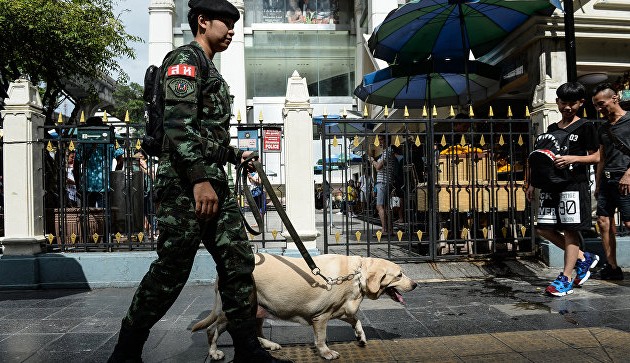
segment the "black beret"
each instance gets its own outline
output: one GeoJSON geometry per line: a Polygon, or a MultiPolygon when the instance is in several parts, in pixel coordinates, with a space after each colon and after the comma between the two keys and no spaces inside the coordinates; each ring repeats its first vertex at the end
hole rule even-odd
{"type": "Polygon", "coordinates": [[[226,0],[189,0],[188,5],[191,10],[199,12],[199,13],[211,16],[220,16],[237,21],[240,19],[240,14],[237,8],[230,2],[226,0]]]}

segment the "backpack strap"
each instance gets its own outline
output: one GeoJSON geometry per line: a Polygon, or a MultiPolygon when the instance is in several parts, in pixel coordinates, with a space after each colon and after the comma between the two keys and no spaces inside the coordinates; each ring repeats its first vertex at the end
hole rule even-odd
{"type": "Polygon", "coordinates": [[[563,130],[569,134],[571,134],[576,131],[576,130],[587,122],[587,120],[582,118],[579,119],[567,127],[563,129],[563,130]]]}
{"type": "Polygon", "coordinates": [[[628,156],[630,156],[630,149],[623,143],[612,133],[611,129],[611,125],[607,124],[606,124],[601,127],[604,127],[607,134],[613,143],[614,147],[616,148],[623,153],[628,156]]]}

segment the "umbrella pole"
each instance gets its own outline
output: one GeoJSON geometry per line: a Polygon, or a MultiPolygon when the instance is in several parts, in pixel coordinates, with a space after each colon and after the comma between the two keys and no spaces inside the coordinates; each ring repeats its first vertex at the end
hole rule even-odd
{"type": "Polygon", "coordinates": [[[461,2],[458,4],[460,25],[460,29],[462,42],[464,69],[466,81],[466,86],[467,106],[472,105],[470,86],[469,74],[468,67],[468,55],[469,49],[467,45],[465,30],[465,21],[463,12],[463,8],[461,2]]]}

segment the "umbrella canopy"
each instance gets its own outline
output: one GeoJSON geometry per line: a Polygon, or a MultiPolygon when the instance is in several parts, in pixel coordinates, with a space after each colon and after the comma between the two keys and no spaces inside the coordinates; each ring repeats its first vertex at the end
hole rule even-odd
{"type": "Polygon", "coordinates": [[[368,42],[374,56],[390,63],[404,63],[427,59],[430,55],[439,59],[452,58],[467,59],[470,49],[478,57],[489,51],[511,32],[522,24],[531,16],[538,13],[548,15],[556,8],[547,0],[415,0],[390,13],[373,33],[368,42]]]}
{"type": "MultiPolygon", "coordinates": [[[[428,71],[423,74],[425,67],[394,66],[365,75],[362,84],[356,88],[354,94],[366,103],[383,106],[389,106],[397,108],[420,108],[426,104],[447,105],[468,103],[467,80],[462,68],[461,61],[456,64],[442,63],[434,68],[434,72],[428,71]]],[[[476,61],[467,61],[469,73],[470,101],[486,97],[488,88],[498,84],[500,73],[499,68],[476,61]]]]}

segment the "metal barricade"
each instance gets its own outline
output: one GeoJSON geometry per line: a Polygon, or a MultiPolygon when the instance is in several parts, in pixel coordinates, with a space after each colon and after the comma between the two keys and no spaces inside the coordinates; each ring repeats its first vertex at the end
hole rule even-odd
{"type": "Polygon", "coordinates": [[[155,221],[155,211],[152,195],[156,160],[147,156],[139,147],[144,124],[130,123],[113,123],[102,126],[64,125],[45,126],[45,134],[50,136],[45,142],[43,151],[45,163],[43,178],[44,184],[45,229],[48,251],[105,251],[128,250],[154,250],[158,231],[155,221]]]}
{"type": "Polygon", "coordinates": [[[364,197],[352,211],[333,212],[338,206],[332,202],[324,205],[325,252],[381,257],[393,260],[428,260],[472,257],[476,258],[499,254],[524,255],[534,253],[534,237],[532,231],[533,212],[525,196],[525,168],[532,142],[533,128],[530,120],[461,119],[433,120],[413,120],[371,119],[339,120],[323,120],[320,132],[322,143],[324,182],[331,184],[329,200],[341,199],[347,202],[351,180],[355,184],[360,180],[373,180],[365,189],[364,197]],[[374,183],[377,179],[377,173],[369,160],[373,158],[378,159],[385,149],[391,155],[397,150],[395,160],[389,164],[402,163],[399,167],[402,181],[397,183],[391,177],[382,184],[386,194],[383,200],[386,228],[382,224],[378,211],[374,183]],[[329,166],[335,154],[358,155],[357,160],[343,160],[343,165],[329,166]],[[385,145],[379,144],[378,135],[384,135],[385,145]]]}

